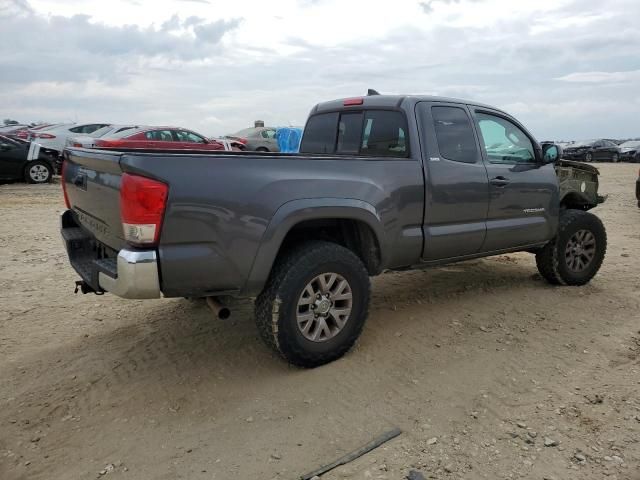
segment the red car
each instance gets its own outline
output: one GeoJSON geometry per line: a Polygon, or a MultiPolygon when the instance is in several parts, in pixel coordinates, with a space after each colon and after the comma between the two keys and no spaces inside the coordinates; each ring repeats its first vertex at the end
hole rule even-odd
{"type": "Polygon", "coordinates": [[[106,137],[96,139],[94,143],[96,148],[135,148],[144,149],[177,150],[187,149],[196,150],[225,150],[225,146],[221,143],[207,138],[192,131],[181,128],[173,127],[142,127],[134,129],[128,129],[106,137]]]}

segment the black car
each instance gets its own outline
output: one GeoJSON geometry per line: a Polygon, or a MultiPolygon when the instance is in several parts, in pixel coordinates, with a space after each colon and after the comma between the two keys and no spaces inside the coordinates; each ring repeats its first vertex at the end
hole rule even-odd
{"type": "Polygon", "coordinates": [[[640,163],[640,141],[628,141],[620,145],[621,154],[620,156],[620,160],[629,162],[640,163]]]}
{"type": "Polygon", "coordinates": [[[603,161],[618,162],[620,158],[620,149],[617,144],[609,140],[602,139],[598,140],[591,140],[576,142],[570,145],[564,149],[563,158],[571,160],[575,160],[588,162],[595,161],[603,161]]]}
{"type": "Polygon", "coordinates": [[[22,180],[32,183],[45,183],[50,182],[55,170],[55,159],[42,150],[38,144],[34,142],[29,142],[0,135],[0,180],[22,180]]]}

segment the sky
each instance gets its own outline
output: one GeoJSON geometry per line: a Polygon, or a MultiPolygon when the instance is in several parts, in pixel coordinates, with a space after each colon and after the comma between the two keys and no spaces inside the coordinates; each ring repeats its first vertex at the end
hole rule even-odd
{"type": "Polygon", "coordinates": [[[640,136],[640,0],[631,0],[321,0],[281,0],[268,2],[248,0],[0,0],[0,119],[11,118],[22,122],[45,121],[103,122],[183,126],[210,136],[232,133],[262,118],[269,125],[303,125],[312,106],[321,101],[363,95],[370,87],[382,93],[442,95],[478,101],[500,107],[520,119],[538,139],[628,138],[640,136]]]}

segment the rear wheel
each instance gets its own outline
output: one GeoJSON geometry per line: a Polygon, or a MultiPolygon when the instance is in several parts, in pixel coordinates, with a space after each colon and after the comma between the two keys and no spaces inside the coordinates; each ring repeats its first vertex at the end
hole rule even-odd
{"type": "Polygon", "coordinates": [[[48,164],[42,161],[39,160],[28,163],[25,169],[25,178],[28,183],[37,184],[47,183],[51,180],[53,173],[51,168],[48,164]]]}
{"type": "Polygon", "coordinates": [[[613,163],[617,163],[619,160],[619,154],[617,153],[613,153],[611,160],[613,163]]]}
{"type": "Polygon", "coordinates": [[[590,213],[578,210],[565,210],[561,215],[557,234],[555,238],[536,254],[536,264],[541,275],[550,283],[560,285],[583,285],[589,282],[597,273],[603,261],[606,252],[607,240],[605,228],[598,217],[590,213]]]}
{"type": "Polygon", "coordinates": [[[303,244],[278,259],[265,289],[256,300],[256,322],[263,340],[292,364],[304,367],[315,367],[332,361],[344,355],[353,345],[360,334],[368,314],[370,283],[368,273],[360,259],[351,251],[340,245],[328,242],[315,241],[303,244]]]}
{"type": "Polygon", "coordinates": [[[593,154],[591,152],[587,152],[585,155],[585,161],[588,162],[592,162],[593,160],[593,154]]]}

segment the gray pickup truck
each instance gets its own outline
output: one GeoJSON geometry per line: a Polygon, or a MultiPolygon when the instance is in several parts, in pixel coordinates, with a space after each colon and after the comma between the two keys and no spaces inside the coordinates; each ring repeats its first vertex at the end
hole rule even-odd
{"type": "Polygon", "coordinates": [[[606,232],[600,220],[586,211],[599,204],[597,170],[591,166],[559,160],[556,145],[541,146],[515,118],[491,106],[440,97],[373,95],[321,103],[312,109],[304,131],[300,154],[266,154],[219,152],[66,149],[62,182],[67,209],[61,217],[61,231],[71,264],[82,279],[76,283],[81,292],[111,293],[124,298],[204,297],[222,313],[225,297],[255,297],[256,322],[263,339],[291,363],[309,368],[341,357],[357,340],[367,317],[370,298],[370,278],[385,271],[420,268],[517,251],[534,253],[539,273],[553,285],[584,285],[598,272],[606,251],[606,232]]]}

